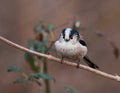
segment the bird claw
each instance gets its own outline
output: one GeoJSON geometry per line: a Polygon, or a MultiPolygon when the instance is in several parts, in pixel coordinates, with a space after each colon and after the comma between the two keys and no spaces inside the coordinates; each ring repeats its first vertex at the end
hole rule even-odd
{"type": "Polygon", "coordinates": [[[62,59],[60,63],[63,64],[63,60],[62,59]]]}
{"type": "Polygon", "coordinates": [[[64,56],[63,58],[62,56],[61,61],[60,63],[63,64],[63,62],[64,56]]]}
{"type": "Polygon", "coordinates": [[[78,70],[79,66],[79,62],[76,67],[78,70]]]}
{"type": "Polygon", "coordinates": [[[77,68],[79,68],[80,62],[80,58],[77,63],[76,69],[77,68]]]}

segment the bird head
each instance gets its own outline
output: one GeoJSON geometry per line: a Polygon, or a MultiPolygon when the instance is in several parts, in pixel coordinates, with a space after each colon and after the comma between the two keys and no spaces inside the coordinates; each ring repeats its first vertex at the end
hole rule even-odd
{"type": "Polygon", "coordinates": [[[75,41],[79,41],[80,37],[78,32],[75,30],[70,28],[66,28],[64,29],[63,29],[61,33],[60,38],[63,38],[61,39],[65,41],[66,42],[70,42],[68,41],[72,42],[71,41],[77,42],[75,41]]]}

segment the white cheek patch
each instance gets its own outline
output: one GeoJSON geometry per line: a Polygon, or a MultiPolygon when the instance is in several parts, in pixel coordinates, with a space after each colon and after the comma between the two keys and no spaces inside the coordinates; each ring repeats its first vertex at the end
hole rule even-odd
{"type": "Polygon", "coordinates": [[[74,35],[73,38],[73,40],[77,41],[77,35],[74,35]]]}
{"type": "Polygon", "coordinates": [[[74,38],[69,41],[73,44],[75,44],[79,41],[77,41],[77,36],[75,35],[72,37],[74,38]]]}

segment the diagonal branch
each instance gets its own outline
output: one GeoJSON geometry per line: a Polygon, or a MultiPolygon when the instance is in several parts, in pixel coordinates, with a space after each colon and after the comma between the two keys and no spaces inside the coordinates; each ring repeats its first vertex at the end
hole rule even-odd
{"type": "MultiPolygon", "coordinates": [[[[26,52],[33,54],[37,56],[40,56],[46,58],[50,60],[53,60],[53,62],[57,62],[60,63],[60,59],[55,57],[51,55],[44,54],[36,52],[37,51],[30,50],[24,47],[12,42],[9,40],[1,36],[0,35],[0,40],[5,43],[7,43],[7,44],[20,50],[26,52]]],[[[116,75],[109,74],[96,69],[91,68],[87,66],[83,65],[80,64],[79,68],[85,70],[89,71],[103,77],[113,80],[120,82],[120,76],[116,75]]],[[[67,61],[63,61],[64,64],[75,67],[78,65],[76,63],[67,61]]]]}

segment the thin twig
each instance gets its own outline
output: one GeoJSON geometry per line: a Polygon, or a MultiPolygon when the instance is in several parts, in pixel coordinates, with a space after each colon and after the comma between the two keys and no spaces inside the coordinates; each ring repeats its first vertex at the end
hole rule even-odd
{"type": "MultiPolygon", "coordinates": [[[[37,56],[40,56],[48,59],[49,60],[53,60],[53,62],[57,62],[60,63],[60,59],[55,57],[51,55],[48,55],[36,52],[37,51],[30,50],[24,47],[12,42],[9,40],[1,36],[0,35],[0,40],[6,43],[11,46],[16,48],[22,51],[27,52],[33,54],[37,56]]],[[[81,69],[89,71],[103,77],[113,80],[120,82],[120,76],[116,75],[109,74],[96,69],[91,68],[87,66],[83,65],[80,64],[79,67],[81,69]]],[[[63,61],[64,64],[75,67],[78,65],[76,63],[67,61],[63,61]]]]}

